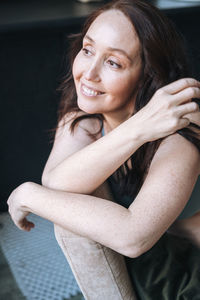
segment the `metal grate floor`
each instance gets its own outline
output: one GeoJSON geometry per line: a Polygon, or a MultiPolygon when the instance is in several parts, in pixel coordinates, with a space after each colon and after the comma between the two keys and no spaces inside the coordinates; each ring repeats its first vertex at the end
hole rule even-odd
{"type": "Polygon", "coordinates": [[[73,296],[77,295],[80,291],[72,272],[61,250],[58,245],[54,236],[53,224],[50,222],[35,215],[30,215],[30,219],[35,223],[35,228],[28,232],[21,231],[16,227],[10,218],[8,213],[0,214],[0,245],[7,260],[18,285],[27,300],[61,300],[68,299],[73,296]]]}

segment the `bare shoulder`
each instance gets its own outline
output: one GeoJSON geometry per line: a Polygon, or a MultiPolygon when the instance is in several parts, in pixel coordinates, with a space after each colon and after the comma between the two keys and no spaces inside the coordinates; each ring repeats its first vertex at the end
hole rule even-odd
{"type": "Polygon", "coordinates": [[[175,132],[175,134],[169,136],[164,139],[163,140],[160,145],[154,156],[154,157],[152,161],[152,167],[157,164],[162,162],[164,157],[166,159],[166,163],[170,163],[170,162],[176,165],[177,164],[182,163],[186,167],[199,170],[199,175],[200,173],[200,155],[199,151],[195,145],[179,134],[175,132]]]}
{"type": "MultiPolygon", "coordinates": [[[[73,134],[76,138],[81,136],[85,136],[89,134],[88,133],[92,135],[99,131],[99,130],[101,126],[100,120],[96,118],[86,118],[82,119],[76,124],[75,129],[73,134]]],[[[56,131],[56,135],[55,137],[56,139],[64,135],[71,134],[71,130],[70,128],[72,123],[75,119],[86,115],[84,112],[80,111],[76,112],[73,112],[64,116],[59,123],[56,131]]],[[[98,139],[101,136],[97,136],[98,139]]]]}
{"type": "Polygon", "coordinates": [[[97,139],[101,137],[100,134],[93,137],[93,134],[99,131],[101,125],[99,120],[94,118],[86,118],[81,120],[77,124],[73,133],[71,131],[70,127],[74,119],[85,114],[81,112],[73,113],[67,115],[59,122],[54,141],[52,149],[44,169],[43,174],[47,174],[51,170],[54,168],[64,160],[71,155],[87,146],[92,143],[97,139]]]}

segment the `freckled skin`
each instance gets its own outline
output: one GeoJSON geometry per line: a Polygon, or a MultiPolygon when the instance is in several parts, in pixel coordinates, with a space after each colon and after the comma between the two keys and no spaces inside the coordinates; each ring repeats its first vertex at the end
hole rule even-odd
{"type": "Polygon", "coordinates": [[[88,113],[102,113],[105,118],[111,118],[121,123],[130,117],[134,110],[135,92],[138,87],[138,83],[142,64],[140,56],[140,43],[134,28],[126,16],[121,11],[115,10],[111,10],[103,13],[97,17],[90,27],[86,35],[90,37],[93,41],[86,38],[83,41],[83,47],[86,51],[81,50],[75,59],[73,67],[73,74],[77,92],[79,108],[88,113]],[[85,96],[81,91],[81,82],[92,88],[105,93],[103,95],[91,97],[85,96]],[[111,47],[120,49],[125,51],[128,56],[131,60],[125,55],[120,52],[110,50],[111,47]]]}

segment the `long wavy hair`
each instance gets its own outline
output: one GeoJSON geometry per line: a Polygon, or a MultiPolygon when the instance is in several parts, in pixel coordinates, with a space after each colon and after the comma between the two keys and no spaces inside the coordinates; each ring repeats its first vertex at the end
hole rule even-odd
{"type": "MultiPolygon", "coordinates": [[[[130,20],[134,27],[140,40],[142,51],[142,73],[136,98],[134,114],[136,113],[149,102],[156,90],[172,82],[181,78],[190,76],[188,65],[181,37],[177,33],[171,21],[156,8],[144,0],[117,0],[106,4],[91,14],[86,21],[80,34],[71,35],[71,45],[69,53],[69,57],[70,63],[68,73],[61,84],[59,88],[61,92],[61,100],[59,108],[58,122],[67,114],[80,111],[77,102],[77,98],[75,86],[72,74],[72,67],[74,59],[82,47],[82,41],[92,22],[102,13],[108,10],[114,9],[119,10],[130,20]]],[[[137,150],[130,158],[132,167],[130,169],[126,161],[117,171],[118,179],[120,186],[121,194],[125,193],[133,197],[139,192],[155,152],[160,144],[162,139],[146,143],[137,150]]],[[[200,152],[200,141],[199,136],[195,128],[199,129],[199,126],[192,125],[177,132],[194,144],[200,152]]],[[[77,125],[83,118],[99,118],[103,127],[103,116],[100,114],[85,114],[74,118],[71,127],[72,133],[77,125]]]]}

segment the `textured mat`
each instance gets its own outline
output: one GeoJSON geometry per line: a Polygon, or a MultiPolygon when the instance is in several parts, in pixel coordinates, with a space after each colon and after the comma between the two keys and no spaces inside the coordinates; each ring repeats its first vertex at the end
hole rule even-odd
{"type": "Polygon", "coordinates": [[[25,232],[18,229],[14,224],[7,213],[0,214],[0,245],[5,256],[8,262],[19,287],[27,300],[61,300],[68,299],[72,296],[77,295],[80,291],[72,272],[64,256],[55,239],[53,229],[53,224],[35,215],[30,215],[30,219],[35,223],[35,228],[29,232],[25,232]]]}

